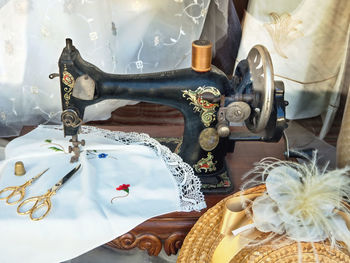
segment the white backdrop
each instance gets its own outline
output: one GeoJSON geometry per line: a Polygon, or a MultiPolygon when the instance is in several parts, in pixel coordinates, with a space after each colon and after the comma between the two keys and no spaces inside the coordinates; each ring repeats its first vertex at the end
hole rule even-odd
{"type": "Polygon", "coordinates": [[[342,74],[338,74],[345,57],[347,44],[347,33],[350,21],[350,0],[324,0],[320,1],[310,0],[250,0],[243,25],[242,39],[238,56],[238,60],[245,58],[252,47],[257,44],[262,44],[269,50],[272,60],[276,79],[283,81],[286,89],[285,99],[290,102],[286,110],[287,118],[292,119],[308,118],[319,115],[325,111],[328,105],[329,99],[333,92],[337,92],[341,81],[336,82],[338,78],[343,78],[342,74]]]}
{"type": "MultiPolygon", "coordinates": [[[[61,107],[58,77],[52,81],[48,77],[49,73],[58,72],[57,62],[65,43],[65,38],[69,37],[73,39],[73,43],[79,50],[83,58],[99,67],[104,71],[112,73],[144,73],[189,67],[191,58],[191,42],[200,37],[210,2],[209,0],[36,0],[0,0],[0,136],[17,135],[23,125],[34,125],[50,121],[59,122],[61,107]]],[[[86,119],[105,119],[109,117],[112,110],[119,106],[125,105],[125,101],[103,103],[95,106],[87,111],[86,119]]],[[[221,15],[226,19],[228,0],[213,1],[221,15]]],[[[224,32],[227,25],[223,25],[224,32]]],[[[215,37],[222,37],[221,33],[215,37]]]]}

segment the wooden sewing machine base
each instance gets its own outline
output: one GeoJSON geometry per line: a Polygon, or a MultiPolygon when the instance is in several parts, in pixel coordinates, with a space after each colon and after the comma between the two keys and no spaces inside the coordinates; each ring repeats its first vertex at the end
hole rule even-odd
{"type": "MultiPolygon", "coordinates": [[[[127,250],[137,248],[147,251],[149,255],[158,256],[163,246],[165,251],[168,255],[177,254],[187,234],[198,219],[208,209],[228,195],[205,195],[207,208],[199,212],[175,212],[152,218],[139,225],[132,230],[108,243],[107,245],[115,248],[127,250]]],[[[275,157],[280,159],[284,159],[283,155],[284,149],[284,143],[282,139],[279,143],[249,142],[237,142],[234,153],[229,153],[226,157],[227,166],[233,182],[235,186],[235,193],[241,183],[241,177],[252,168],[254,163],[259,161],[265,157],[275,157]]],[[[179,125],[173,126],[162,126],[151,125],[147,126],[98,126],[98,127],[115,131],[121,131],[130,132],[130,131],[147,133],[153,137],[178,137],[182,135],[183,131],[183,126],[179,125]]],[[[25,127],[22,131],[22,135],[30,131],[35,127],[25,127]]]]}

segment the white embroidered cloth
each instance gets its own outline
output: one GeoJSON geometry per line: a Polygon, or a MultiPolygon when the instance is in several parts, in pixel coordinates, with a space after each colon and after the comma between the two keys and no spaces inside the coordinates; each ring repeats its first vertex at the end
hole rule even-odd
{"type": "MultiPolygon", "coordinates": [[[[70,259],[108,242],[128,231],[149,218],[170,212],[199,210],[205,207],[204,197],[200,191],[200,182],[189,165],[183,162],[179,156],[170,152],[170,150],[145,134],[117,132],[112,132],[91,127],[83,127],[79,139],[85,139],[86,143],[80,158],[81,168],[52,198],[52,210],[42,221],[31,221],[28,215],[17,215],[17,205],[7,205],[4,200],[0,200],[0,262],[36,262],[59,262],[70,259]],[[115,190],[121,184],[129,184],[129,196],[122,198],[117,198],[112,205],[110,201],[113,197],[126,194],[126,192],[115,190]]],[[[78,164],[69,163],[71,155],[64,152],[70,144],[59,126],[40,126],[31,132],[10,142],[5,151],[6,159],[0,163],[0,189],[10,186],[20,185],[47,168],[51,168],[27,189],[26,198],[43,194],[78,164]],[[23,177],[14,176],[14,162],[22,160],[27,172],[23,177]]]]}

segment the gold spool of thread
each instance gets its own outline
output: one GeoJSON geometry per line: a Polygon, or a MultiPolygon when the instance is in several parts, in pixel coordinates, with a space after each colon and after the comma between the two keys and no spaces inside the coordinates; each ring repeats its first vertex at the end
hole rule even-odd
{"type": "Polygon", "coordinates": [[[194,71],[201,72],[205,72],[210,71],[211,67],[212,53],[211,54],[212,45],[210,41],[206,40],[197,40],[193,42],[192,43],[192,68],[194,71]]]}
{"type": "Polygon", "coordinates": [[[24,169],[24,165],[22,161],[17,161],[15,164],[15,175],[18,176],[23,176],[26,172],[25,167],[24,169]]]}

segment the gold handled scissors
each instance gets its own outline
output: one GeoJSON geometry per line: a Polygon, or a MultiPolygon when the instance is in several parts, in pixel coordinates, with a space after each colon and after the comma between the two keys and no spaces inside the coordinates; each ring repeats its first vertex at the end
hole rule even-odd
{"type": "Polygon", "coordinates": [[[35,181],[49,169],[48,167],[47,169],[40,173],[23,184],[19,186],[13,186],[7,187],[1,190],[0,193],[0,200],[2,200],[6,199],[6,203],[12,205],[16,204],[22,200],[23,200],[24,196],[25,196],[26,188],[32,184],[35,181]],[[11,191],[13,192],[8,195],[9,196],[1,197],[4,193],[8,192],[11,192],[11,191]],[[13,200],[13,198],[16,196],[20,197],[16,200],[13,200]]]}
{"type": "Polygon", "coordinates": [[[24,215],[29,214],[31,220],[38,221],[44,218],[48,214],[51,209],[52,204],[51,203],[51,197],[56,194],[57,191],[61,188],[63,184],[71,178],[79,169],[81,166],[80,164],[73,169],[43,195],[32,197],[25,200],[17,207],[17,214],[24,215]],[[38,216],[35,214],[39,214],[38,216]]]}

